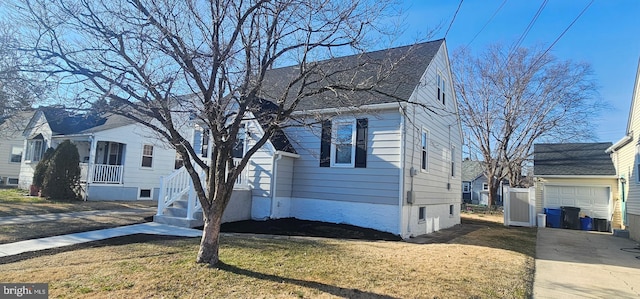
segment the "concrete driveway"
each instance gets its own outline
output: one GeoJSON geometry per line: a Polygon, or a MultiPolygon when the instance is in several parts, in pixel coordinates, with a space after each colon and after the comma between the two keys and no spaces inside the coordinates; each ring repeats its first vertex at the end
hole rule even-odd
{"type": "Polygon", "coordinates": [[[539,228],[537,236],[534,289],[534,298],[640,298],[640,250],[638,244],[632,240],[616,237],[609,233],[594,232],[547,228],[539,228]]]}

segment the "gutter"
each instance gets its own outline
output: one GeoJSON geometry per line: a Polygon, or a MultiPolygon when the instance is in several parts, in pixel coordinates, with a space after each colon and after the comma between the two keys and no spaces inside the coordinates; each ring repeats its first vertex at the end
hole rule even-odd
{"type": "Polygon", "coordinates": [[[358,112],[374,110],[385,110],[389,109],[402,108],[406,106],[406,102],[393,102],[391,103],[387,103],[375,104],[359,106],[343,107],[333,108],[328,108],[308,110],[296,111],[292,112],[292,115],[303,115],[314,114],[335,113],[348,111],[349,112],[358,112]]]}
{"type": "Polygon", "coordinates": [[[605,150],[605,152],[610,154],[619,149],[623,146],[627,144],[631,141],[633,140],[632,134],[634,133],[632,132],[630,132],[614,144],[605,150]]]}
{"type": "Polygon", "coordinates": [[[537,177],[541,179],[550,178],[567,178],[583,179],[588,178],[601,179],[599,178],[606,179],[618,179],[618,175],[535,175],[534,173],[534,177],[537,177]]]}

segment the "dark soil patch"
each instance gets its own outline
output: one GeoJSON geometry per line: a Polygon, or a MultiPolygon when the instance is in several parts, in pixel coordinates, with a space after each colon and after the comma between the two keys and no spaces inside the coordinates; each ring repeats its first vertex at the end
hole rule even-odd
{"type": "Polygon", "coordinates": [[[301,220],[293,218],[282,218],[280,219],[272,219],[263,221],[249,220],[226,223],[222,224],[221,231],[229,233],[247,233],[294,236],[302,236],[347,239],[379,240],[392,241],[399,241],[402,239],[397,235],[368,228],[345,224],[337,224],[317,221],[301,220]]]}

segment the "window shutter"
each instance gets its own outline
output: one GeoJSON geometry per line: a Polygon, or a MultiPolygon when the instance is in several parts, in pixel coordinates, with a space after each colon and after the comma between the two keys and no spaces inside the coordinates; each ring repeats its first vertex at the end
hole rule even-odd
{"type": "Polygon", "coordinates": [[[330,167],[330,162],[331,140],[331,120],[326,120],[322,122],[321,142],[320,151],[320,167],[330,167]]]}
{"type": "Polygon", "coordinates": [[[355,167],[358,168],[366,168],[367,152],[368,130],[368,119],[364,118],[364,119],[357,119],[356,142],[355,167]]]}

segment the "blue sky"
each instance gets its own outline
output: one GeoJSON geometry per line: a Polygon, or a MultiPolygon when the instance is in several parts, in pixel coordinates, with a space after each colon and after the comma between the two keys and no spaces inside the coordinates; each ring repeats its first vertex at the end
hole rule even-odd
{"type": "MultiPolygon", "coordinates": [[[[591,64],[600,87],[600,97],[609,103],[609,107],[593,120],[593,125],[599,141],[617,142],[625,133],[640,52],[640,0],[596,0],[550,51],[559,58],[585,61],[591,64]]],[[[493,19],[469,46],[474,50],[481,50],[487,45],[497,41],[509,46],[519,38],[544,0],[507,0],[505,4],[493,19]]],[[[430,28],[442,27],[433,38],[442,38],[460,2],[456,0],[404,0],[403,5],[407,15],[406,21],[406,32],[399,42],[410,43],[416,39],[416,32],[426,33],[430,28]]],[[[547,4],[523,42],[521,46],[550,45],[587,5],[591,0],[550,0],[547,4]]],[[[447,36],[447,45],[451,54],[458,47],[467,45],[502,4],[504,0],[464,0],[453,24],[447,36]]]]}

